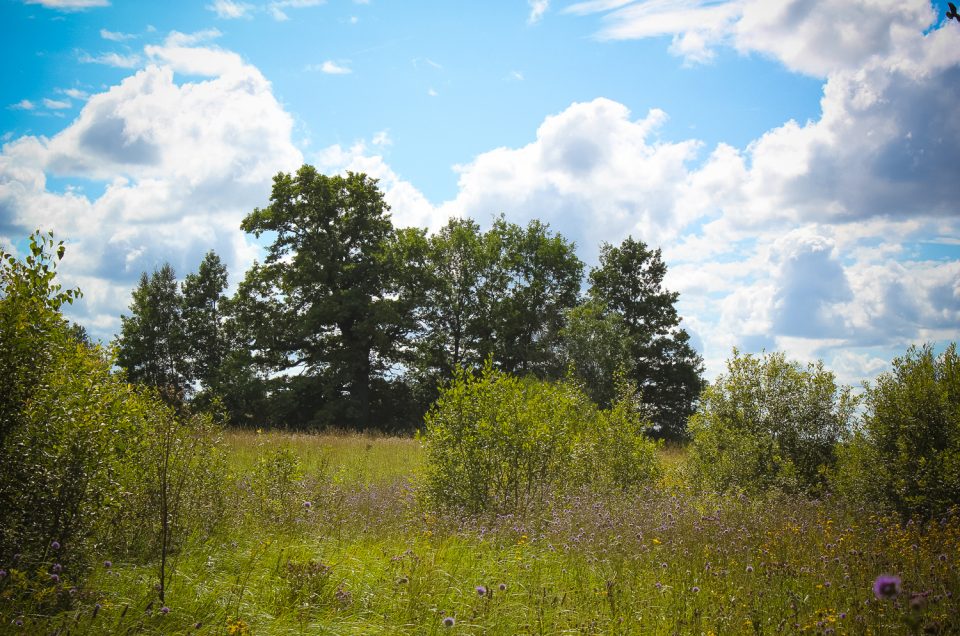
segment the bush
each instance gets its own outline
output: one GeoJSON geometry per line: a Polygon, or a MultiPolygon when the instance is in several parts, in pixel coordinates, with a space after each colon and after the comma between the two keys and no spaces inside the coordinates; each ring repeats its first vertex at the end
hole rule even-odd
{"type": "Polygon", "coordinates": [[[873,385],[866,387],[866,410],[863,430],[844,448],[836,480],[840,491],[854,498],[883,504],[907,516],[929,517],[943,514],[952,506],[960,505],[960,359],[954,342],[939,356],[934,355],[932,346],[911,347],[904,356],[894,359],[892,371],[880,376],[873,385]]]}
{"type": "Polygon", "coordinates": [[[655,443],[642,436],[646,423],[642,421],[632,399],[622,398],[608,411],[601,411],[571,382],[552,383],[516,377],[493,370],[489,363],[477,377],[461,370],[427,413],[424,440],[427,454],[428,492],[436,503],[458,507],[470,511],[519,511],[544,504],[551,494],[565,487],[625,488],[656,475],[655,443]]]}
{"type": "Polygon", "coordinates": [[[123,521],[138,509],[153,518],[160,516],[151,493],[155,491],[156,446],[165,429],[182,449],[195,457],[185,476],[167,484],[176,488],[178,501],[192,501],[176,514],[212,521],[210,489],[197,484],[219,484],[223,479],[211,474],[219,466],[212,452],[217,440],[209,419],[179,422],[154,394],[129,384],[112,370],[114,358],[102,349],[79,342],[59,311],[62,304],[73,300],[79,292],[63,292],[55,282],[56,264],[63,255],[63,245],[39,233],[31,237],[29,254],[21,260],[0,250],[0,476],[0,565],[11,564],[16,553],[21,567],[47,560],[51,545],[57,542],[59,564],[72,574],[80,572],[95,550],[118,549],[145,535],[142,516],[129,524],[123,521]],[[142,507],[130,506],[133,501],[145,501],[142,507]]]}
{"type": "Polygon", "coordinates": [[[735,349],[733,358],[727,361],[727,373],[718,377],[716,383],[703,391],[698,409],[689,423],[694,440],[691,446],[691,464],[694,476],[707,486],[723,491],[729,490],[758,491],[775,488],[790,492],[817,493],[825,488],[828,472],[836,461],[836,444],[847,435],[857,404],[848,387],[838,387],[832,374],[824,369],[821,362],[804,366],[787,360],[782,353],[764,354],[760,359],[750,355],[741,356],[735,349]]]}

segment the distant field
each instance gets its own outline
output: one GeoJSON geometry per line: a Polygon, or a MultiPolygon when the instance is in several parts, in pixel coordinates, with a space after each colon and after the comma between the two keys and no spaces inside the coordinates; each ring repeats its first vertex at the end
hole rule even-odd
{"type": "Polygon", "coordinates": [[[28,633],[106,634],[122,633],[267,634],[894,634],[926,629],[948,633],[960,624],[960,524],[956,517],[946,524],[921,527],[842,508],[830,501],[803,501],[774,497],[754,499],[696,494],[683,481],[684,450],[662,450],[662,482],[637,492],[608,497],[575,492],[537,513],[473,518],[432,512],[418,496],[417,483],[423,453],[417,440],[344,434],[319,435],[233,432],[226,434],[230,478],[227,522],[211,541],[191,541],[176,561],[165,614],[152,604],[155,565],[117,562],[97,569],[80,594],[79,608],[52,620],[26,617],[28,633]],[[896,600],[878,600],[872,589],[877,576],[888,573],[901,576],[903,589],[896,600]]]}

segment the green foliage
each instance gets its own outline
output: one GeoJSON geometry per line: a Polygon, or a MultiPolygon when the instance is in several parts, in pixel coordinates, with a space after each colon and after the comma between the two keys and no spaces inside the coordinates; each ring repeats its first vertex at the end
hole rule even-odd
{"type": "Polygon", "coordinates": [[[566,311],[577,305],[584,265],[576,255],[574,244],[539,221],[533,220],[525,227],[509,223],[501,216],[495,221],[488,240],[497,254],[496,268],[487,284],[486,293],[490,295],[491,310],[488,317],[489,345],[484,352],[492,351],[494,361],[500,369],[510,373],[531,374],[541,378],[560,377],[564,370],[557,357],[558,342],[566,311]]]}
{"type": "Polygon", "coordinates": [[[426,416],[427,491],[435,502],[477,512],[486,510],[515,511],[541,506],[553,495],[564,488],[588,486],[604,489],[630,487],[655,475],[654,444],[642,436],[643,423],[632,401],[623,399],[609,411],[601,411],[571,382],[552,383],[528,378],[523,379],[495,370],[488,363],[477,377],[460,370],[426,416]]]}
{"type": "Polygon", "coordinates": [[[302,509],[303,473],[299,457],[288,448],[279,448],[271,450],[264,448],[264,452],[257,462],[250,481],[253,498],[251,511],[255,518],[279,524],[289,524],[302,509]]]}
{"type": "Polygon", "coordinates": [[[782,353],[765,354],[760,358],[741,354],[735,348],[732,358],[727,361],[727,372],[703,392],[698,410],[691,419],[691,462],[695,475],[705,484],[722,491],[731,490],[760,491],[775,487],[790,492],[820,492],[826,484],[827,472],[834,466],[836,445],[849,432],[857,401],[847,387],[837,387],[833,374],[825,370],[821,362],[804,366],[786,359],[782,353]]]}
{"type": "Polygon", "coordinates": [[[383,196],[373,180],[362,174],[349,173],[346,177],[322,175],[306,164],[294,175],[279,173],[275,178],[269,207],[255,210],[243,220],[242,229],[259,237],[268,232],[274,235],[265,263],[251,268],[239,290],[244,297],[240,314],[253,337],[252,346],[275,371],[297,368],[303,380],[310,382],[317,404],[303,404],[307,424],[365,427],[372,425],[372,382],[397,361],[409,321],[408,301],[396,293],[403,289],[401,272],[390,243],[396,237],[383,196]]]}
{"type": "Polygon", "coordinates": [[[229,342],[225,326],[224,310],[226,298],[224,294],[228,281],[226,268],[216,253],[212,250],[205,255],[196,273],[188,274],[182,286],[182,323],[189,364],[189,377],[200,384],[205,395],[204,402],[209,402],[221,393],[222,376],[225,359],[229,352],[229,342]]]}
{"type": "Polygon", "coordinates": [[[960,361],[955,342],[936,356],[931,345],[910,348],[905,355],[894,360],[892,369],[866,388],[864,428],[844,449],[837,478],[839,489],[848,495],[868,501],[887,505],[905,516],[929,517],[943,515],[953,506],[960,505],[960,361]]]}
{"type": "Polygon", "coordinates": [[[58,565],[78,578],[94,552],[107,548],[124,552],[141,537],[150,536],[144,521],[160,517],[153,493],[156,486],[157,443],[172,449],[161,459],[168,476],[178,476],[167,482],[170,507],[164,517],[169,528],[181,527],[187,517],[209,523],[217,518],[206,489],[198,489],[197,482],[220,485],[223,477],[214,450],[217,439],[207,417],[179,422],[155,394],[128,384],[123,376],[113,373],[113,358],[100,347],[81,343],[59,313],[60,304],[77,293],[62,294],[54,281],[50,240],[39,241],[34,237],[31,255],[22,261],[3,256],[3,294],[0,298],[5,362],[21,372],[11,374],[4,415],[5,431],[0,449],[0,514],[4,520],[0,536],[0,562],[10,563],[11,555],[18,554],[23,563],[43,562],[57,543],[58,565]],[[135,522],[123,523],[127,517],[136,517],[135,522]]]}
{"type": "Polygon", "coordinates": [[[593,300],[567,311],[565,324],[560,333],[562,360],[594,402],[603,407],[609,407],[617,397],[616,377],[620,374],[630,375],[633,365],[631,354],[632,339],[621,315],[607,311],[603,303],[593,300]]]}
{"type": "Polygon", "coordinates": [[[64,322],[59,310],[64,303],[70,304],[81,295],[79,290],[64,290],[55,280],[57,265],[65,253],[63,242],[54,243],[52,233],[44,234],[37,231],[29,239],[29,253],[21,260],[14,255],[0,248],[0,348],[0,444],[7,434],[21,424],[20,416],[23,407],[29,400],[41,377],[50,367],[59,349],[65,346],[62,336],[64,322]]]}
{"type": "Polygon", "coordinates": [[[173,269],[167,262],[150,275],[142,274],[138,285],[134,290],[130,307],[131,315],[121,317],[121,333],[117,341],[117,364],[126,371],[131,381],[156,388],[171,405],[182,403],[191,387],[187,340],[182,315],[183,297],[173,269]]]}
{"type": "Polygon", "coordinates": [[[700,392],[704,386],[702,359],[691,346],[689,334],[680,327],[680,318],[675,307],[679,294],[663,289],[666,266],[662,259],[660,249],[650,250],[644,242],[628,237],[617,247],[605,243],[601,248],[600,265],[590,271],[590,297],[622,317],[630,336],[630,354],[633,361],[628,375],[637,384],[645,401],[654,408],[655,435],[670,439],[686,438],[686,422],[693,412],[700,392]]]}

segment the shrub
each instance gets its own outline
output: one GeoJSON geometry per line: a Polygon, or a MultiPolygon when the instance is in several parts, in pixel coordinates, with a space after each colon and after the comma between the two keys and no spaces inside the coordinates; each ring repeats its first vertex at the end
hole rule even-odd
{"type": "MultiPolygon", "coordinates": [[[[0,460],[0,564],[10,563],[14,554],[20,554],[20,563],[43,562],[53,541],[59,545],[60,565],[77,574],[96,548],[118,549],[145,535],[141,517],[125,525],[133,510],[145,510],[155,518],[158,512],[150,496],[156,453],[152,452],[164,427],[176,430],[182,445],[197,457],[187,476],[177,482],[180,498],[197,500],[199,475],[208,475],[217,464],[210,451],[216,442],[212,427],[195,422],[179,423],[152,393],[130,385],[112,370],[113,358],[103,349],[78,342],[60,313],[60,306],[78,296],[76,291],[63,292],[55,282],[56,264],[63,255],[63,245],[37,233],[31,238],[29,254],[21,260],[0,250],[0,460]],[[131,501],[150,501],[139,508],[130,508],[131,501]]],[[[208,507],[193,514],[193,518],[214,519],[208,507]]],[[[210,476],[205,482],[219,483],[222,479],[210,476]]]]}
{"type": "Polygon", "coordinates": [[[911,347],[904,356],[895,359],[890,372],[881,375],[874,384],[866,386],[864,428],[844,449],[836,480],[841,491],[852,497],[883,504],[907,516],[926,517],[943,514],[952,506],[960,505],[960,358],[954,343],[936,357],[931,346],[911,347]]]}
{"type": "Polygon", "coordinates": [[[565,487],[625,488],[650,478],[656,473],[655,443],[643,437],[644,424],[632,400],[623,397],[608,411],[600,411],[573,382],[552,383],[516,377],[493,370],[489,363],[477,377],[461,370],[427,413],[424,439],[427,456],[427,489],[434,502],[471,511],[516,511],[543,504],[551,494],[565,487]]]}
{"type": "Polygon", "coordinates": [[[727,361],[727,373],[718,377],[716,383],[703,391],[698,409],[689,423],[694,440],[691,446],[691,464],[694,476],[705,485],[722,491],[734,489],[754,491],[776,488],[789,492],[817,493],[825,487],[828,470],[834,465],[836,444],[848,434],[857,402],[848,387],[838,387],[832,374],[824,369],[821,362],[804,366],[786,359],[782,353],[764,354],[761,358],[741,354],[735,349],[732,358],[727,361]]]}

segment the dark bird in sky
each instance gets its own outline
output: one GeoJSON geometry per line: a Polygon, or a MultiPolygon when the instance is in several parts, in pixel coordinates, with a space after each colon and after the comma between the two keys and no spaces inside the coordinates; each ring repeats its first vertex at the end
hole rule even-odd
{"type": "Polygon", "coordinates": [[[946,14],[947,19],[955,19],[960,23],[960,14],[958,14],[957,8],[955,4],[951,2],[948,2],[949,11],[946,14]]]}

